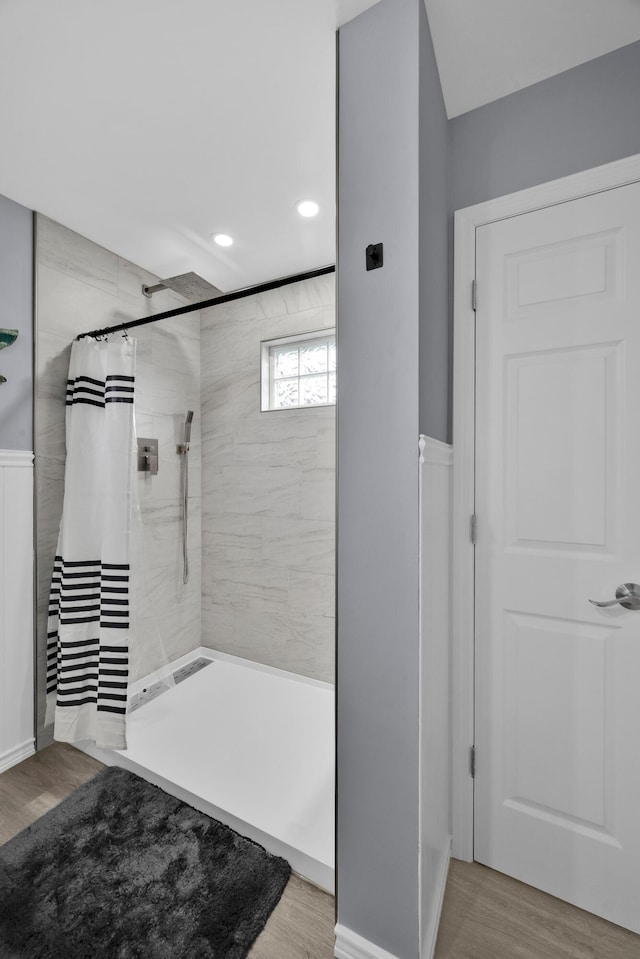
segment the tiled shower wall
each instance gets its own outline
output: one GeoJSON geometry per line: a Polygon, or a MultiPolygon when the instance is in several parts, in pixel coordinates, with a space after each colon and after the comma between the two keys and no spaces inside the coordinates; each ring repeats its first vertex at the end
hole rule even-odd
{"type": "Polygon", "coordinates": [[[328,682],[334,682],[335,504],[335,407],[260,412],[260,345],[262,340],[335,327],[334,277],[326,276],[212,308],[202,313],[203,521],[203,645],[328,682]]]}
{"type": "MultiPolygon", "coordinates": [[[[138,488],[147,561],[142,589],[145,635],[140,639],[150,651],[159,648],[156,639],[159,634],[170,661],[200,645],[200,560],[201,556],[200,441],[200,314],[192,313],[134,330],[137,341],[136,419],[137,435],[159,439],[159,472],[155,477],[137,473],[138,488]],[[190,464],[190,580],[186,587],[182,582],[179,457],[174,448],[181,439],[186,409],[194,410],[190,464]]],[[[153,284],[158,278],[41,215],[37,218],[37,253],[36,454],[38,589],[38,732],[41,743],[49,737],[43,732],[44,702],[43,671],[48,593],[62,507],[65,448],[65,394],[71,342],[80,333],[183,305],[187,301],[168,290],[154,295],[152,301],[142,295],[142,283],[153,284]]],[[[132,680],[148,670],[136,655],[132,659],[132,680]]]]}

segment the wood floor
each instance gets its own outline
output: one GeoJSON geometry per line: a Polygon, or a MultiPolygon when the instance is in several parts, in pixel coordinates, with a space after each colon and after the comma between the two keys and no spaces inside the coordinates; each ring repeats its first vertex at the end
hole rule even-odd
{"type": "MultiPolygon", "coordinates": [[[[640,959],[640,937],[476,863],[464,863],[453,860],[451,864],[438,940],[434,959],[640,959]]],[[[100,770],[101,764],[70,746],[56,743],[0,776],[0,843],[4,842],[45,813],[100,770]]],[[[249,959],[333,959],[334,899],[296,876],[292,876],[283,896],[251,951],[249,959]]]]}
{"type": "MultiPolygon", "coordinates": [[[[67,744],[55,743],[27,760],[0,775],[0,844],[7,841],[20,831],[56,805],[78,786],[92,778],[103,765],[67,744]]],[[[334,898],[293,874],[280,901],[249,954],[249,959],[333,959],[334,898]]]]}
{"type": "Polygon", "coordinates": [[[451,861],[439,934],[434,959],[640,959],[640,937],[533,888],[476,863],[451,861]]]}

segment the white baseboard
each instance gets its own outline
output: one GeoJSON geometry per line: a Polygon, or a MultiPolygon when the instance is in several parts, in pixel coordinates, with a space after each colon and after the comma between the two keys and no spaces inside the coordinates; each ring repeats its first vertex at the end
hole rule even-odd
{"type": "Polygon", "coordinates": [[[435,951],[448,875],[451,853],[451,842],[448,847],[440,865],[440,869],[437,884],[437,896],[436,907],[433,914],[432,921],[429,928],[423,930],[421,959],[433,959],[435,951]]]}
{"type": "Polygon", "coordinates": [[[0,755],[0,773],[4,772],[15,765],[35,754],[34,739],[30,738],[23,743],[8,750],[0,755]]]}
{"type": "Polygon", "coordinates": [[[398,957],[364,938],[339,923],[335,928],[336,939],[334,953],[336,959],[398,959],[398,957]]]}

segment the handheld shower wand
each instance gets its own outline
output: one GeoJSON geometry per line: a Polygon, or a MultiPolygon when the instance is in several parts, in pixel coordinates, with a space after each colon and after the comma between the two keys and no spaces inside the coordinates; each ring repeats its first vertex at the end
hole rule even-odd
{"type": "Polygon", "coordinates": [[[184,441],[176,446],[176,451],[181,456],[182,500],[183,536],[183,583],[186,584],[189,579],[188,544],[188,454],[190,446],[191,428],[194,414],[192,410],[188,410],[186,416],[184,427],[184,441]]]}
{"type": "Polygon", "coordinates": [[[191,426],[193,419],[194,414],[192,410],[188,410],[186,415],[185,426],[184,439],[184,443],[188,446],[190,442],[191,430],[191,426]]]}
{"type": "Polygon", "coordinates": [[[191,427],[194,415],[193,411],[188,410],[186,415],[184,427],[184,438],[182,443],[176,445],[176,450],[178,454],[187,454],[189,451],[191,432],[191,427]]]}

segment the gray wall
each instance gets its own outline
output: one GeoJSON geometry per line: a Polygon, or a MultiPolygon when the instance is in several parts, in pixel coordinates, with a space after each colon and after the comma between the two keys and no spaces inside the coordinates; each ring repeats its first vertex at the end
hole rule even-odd
{"type": "Polygon", "coordinates": [[[261,341],[335,327],[335,280],[327,275],[211,308],[202,313],[202,365],[203,545],[202,607],[203,645],[238,656],[331,683],[335,677],[335,406],[260,412],[261,341]]]}
{"type": "Polygon", "coordinates": [[[12,346],[0,351],[0,373],[7,377],[7,382],[0,385],[0,449],[32,450],[33,446],[32,430],[33,350],[33,242],[32,211],[0,195],[0,328],[19,329],[19,337],[12,346]]]}
{"type": "Polygon", "coordinates": [[[383,0],[339,30],[339,208],[338,339],[340,380],[338,410],[338,794],[337,841],[338,923],[402,959],[418,956],[419,929],[418,912],[418,677],[419,673],[418,578],[419,237],[419,17],[423,0],[383,0]],[[365,273],[365,246],[383,241],[385,267],[365,273]]]}
{"type": "Polygon", "coordinates": [[[449,176],[448,124],[426,11],[423,2],[420,6],[419,41],[420,61],[419,105],[420,115],[420,236],[420,432],[444,442],[449,441],[450,429],[449,398],[449,374],[450,364],[448,288],[449,176]]]}
{"type": "Polygon", "coordinates": [[[640,152],[640,41],[620,49],[450,120],[451,148],[451,202],[453,210],[477,203],[628,156],[640,152]]]}

